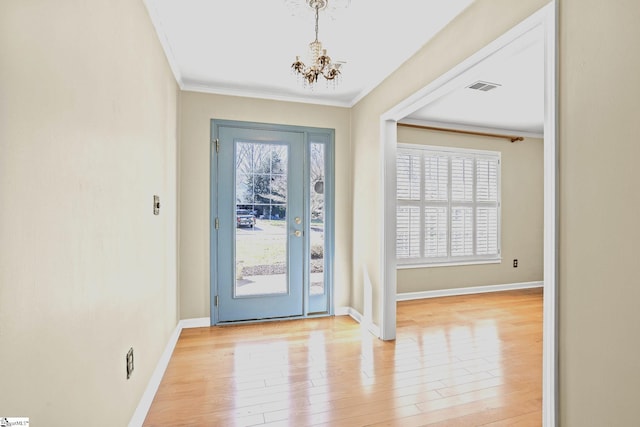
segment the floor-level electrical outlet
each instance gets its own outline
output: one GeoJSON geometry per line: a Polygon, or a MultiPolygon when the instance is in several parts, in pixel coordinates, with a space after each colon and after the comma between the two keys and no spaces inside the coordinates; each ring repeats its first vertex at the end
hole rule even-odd
{"type": "Polygon", "coordinates": [[[513,267],[516,268],[518,267],[518,261],[519,260],[515,259],[513,261],[513,267]]]}
{"type": "Polygon", "coordinates": [[[127,378],[128,380],[131,376],[134,369],[134,362],[133,347],[132,349],[131,347],[126,356],[126,370],[127,378]]]}

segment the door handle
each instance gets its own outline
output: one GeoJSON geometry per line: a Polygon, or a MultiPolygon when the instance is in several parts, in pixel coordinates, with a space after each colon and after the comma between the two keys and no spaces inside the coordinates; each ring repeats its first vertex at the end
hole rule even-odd
{"type": "Polygon", "coordinates": [[[292,233],[290,233],[296,237],[301,237],[302,235],[302,231],[298,230],[296,230],[292,233]]]}

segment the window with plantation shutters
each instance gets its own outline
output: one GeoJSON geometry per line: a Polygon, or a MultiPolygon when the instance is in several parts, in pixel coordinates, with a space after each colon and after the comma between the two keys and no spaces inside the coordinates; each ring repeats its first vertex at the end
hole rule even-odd
{"type": "Polygon", "coordinates": [[[486,262],[500,261],[500,153],[496,152],[403,144],[399,144],[397,154],[397,228],[396,251],[399,265],[414,265],[486,262]]]}

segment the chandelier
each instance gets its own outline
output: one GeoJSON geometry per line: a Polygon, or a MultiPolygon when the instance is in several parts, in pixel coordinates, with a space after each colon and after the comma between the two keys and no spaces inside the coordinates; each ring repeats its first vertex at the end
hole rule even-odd
{"type": "Polygon", "coordinates": [[[327,81],[334,81],[340,74],[341,63],[332,63],[331,58],[327,55],[327,51],[323,48],[322,44],[318,39],[318,29],[319,11],[326,8],[329,0],[305,0],[308,6],[315,10],[315,40],[309,44],[311,60],[311,64],[307,66],[300,60],[300,56],[296,56],[295,60],[291,67],[296,75],[300,76],[304,79],[304,83],[311,86],[318,81],[320,76],[324,77],[327,81]]]}

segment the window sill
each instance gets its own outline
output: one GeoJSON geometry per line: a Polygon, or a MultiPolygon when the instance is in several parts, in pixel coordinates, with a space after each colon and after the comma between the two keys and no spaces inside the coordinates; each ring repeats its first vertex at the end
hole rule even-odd
{"type": "Polygon", "coordinates": [[[502,262],[502,258],[497,259],[483,260],[472,260],[456,262],[427,263],[407,264],[397,264],[397,270],[406,269],[424,268],[443,267],[450,267],[463,266],[478,265],[495,264],[499,264],[502,262]]]}

